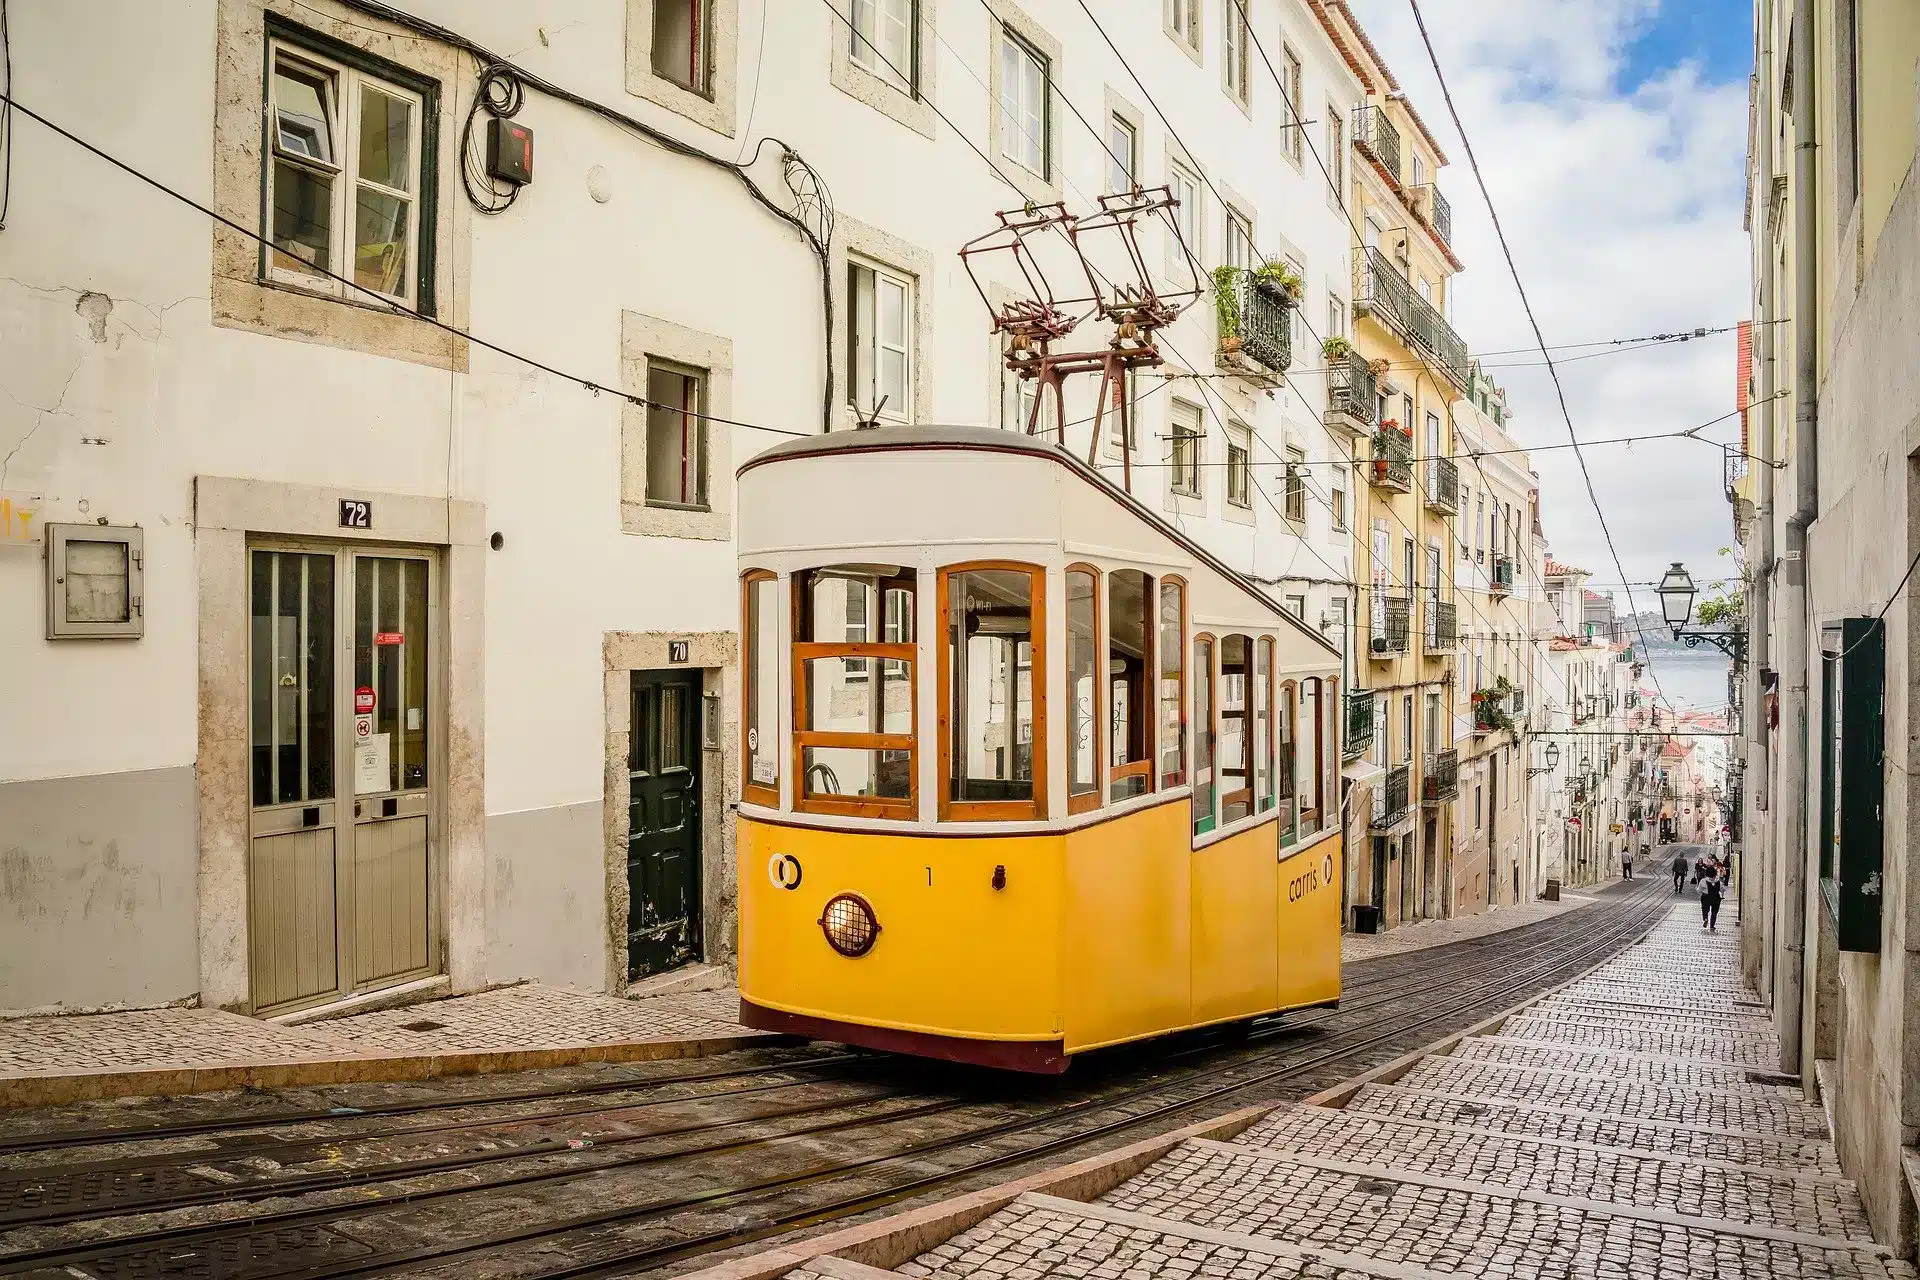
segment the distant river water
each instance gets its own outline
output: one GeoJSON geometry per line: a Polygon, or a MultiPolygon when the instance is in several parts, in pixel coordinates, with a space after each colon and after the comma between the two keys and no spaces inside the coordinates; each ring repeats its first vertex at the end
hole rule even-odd
{"type": "Polygon", "coordinates": [[[1721,712],[1727,704],[1729,660],[1717,652],[1660,650],[1650,652],[1651,664],[1641,683],[1651,686],[1657,675],[1658,686],[1678,709],[1721,712]]]}

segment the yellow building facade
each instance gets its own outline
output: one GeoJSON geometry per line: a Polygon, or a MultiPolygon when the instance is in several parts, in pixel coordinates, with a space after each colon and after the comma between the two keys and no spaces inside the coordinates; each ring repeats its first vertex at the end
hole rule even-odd
{"type": "Polygon", "coordinates": [[[1448,292],[1461,264],[1450,246],[1451,212],[1435,181],[1447,159],[1364,32],[1348,21],[1344,6],[1327,7],[1368,95],[1352,112],[1345,155],[1347,203],[1355,229],[1349,350],[1329,349],[1329,364],[1349,366],[1327,416],[1348,426],[1355,467],[1356,680],[1349,722],[1370,721],[1373,732],[1363,758],[1372,811],[1355,816],[1367,835],[1350,857],[1355,929],[1392,928],[1409,920],[1452,915],[1459,753],[1455,741],[1452,688],[1463,620],[1453,580],[1460,485],[1452,417],[1471,380],[1466,344],[1445,319],[1448,292]]]}

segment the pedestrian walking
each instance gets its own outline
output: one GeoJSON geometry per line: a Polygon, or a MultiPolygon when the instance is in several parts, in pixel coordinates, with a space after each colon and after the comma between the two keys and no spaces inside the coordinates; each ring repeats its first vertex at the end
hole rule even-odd
{"type": "Polygon", "coordinates": [[[1633,859],[1631,853],[1623,852],[1621,861],[1622,867],[1622,880],[1629,880],[1633,879],[1633,859]]]}
{"type": "Polygon", "coordinates": [[[1717,932],[1717,917],[1723,894],[1722,884],[1717,875],[1710,873],[1702,877],[1700,884],[1700,899],[1703,918],[1703,929],[1710,932],[1717,932]]]}
{"type": "Polygon", "coordinates": [[[1672,872],[1675,894],[1682,892],[1689,870],[1689,862],[1683,852],[1675,855],[1672,865],[1672,872]]]}

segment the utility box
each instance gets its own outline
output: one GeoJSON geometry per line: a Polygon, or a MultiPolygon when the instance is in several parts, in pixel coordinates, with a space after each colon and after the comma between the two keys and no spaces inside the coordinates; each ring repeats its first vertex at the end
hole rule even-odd
{"type": "Polygon", "coordinates": [[[1557,879],[1547,879],[1542,897],[1544,901],[1559,902],[1561,895],[1561,881],[1557,879]]]}
{"type": "Polygon", "coordinates": [[[144,567],[143,537],[141,528],[77,524],[46,524],[46,638],[50,640],[100,638],[139,638],[144,632],[143,571],[144,567]]]}
{"type": "Polygon", "coordinates": [[[486,147],[486,167],[489,177],[518,186],[530,184],[532,168],[532,137],[530,128],[503,117],[494,117],[488,121],[486,147]]]}

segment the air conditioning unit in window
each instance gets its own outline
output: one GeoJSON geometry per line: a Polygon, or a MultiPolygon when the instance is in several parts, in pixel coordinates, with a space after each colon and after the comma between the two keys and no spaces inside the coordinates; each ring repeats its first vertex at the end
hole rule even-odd
{"type": "Polygon", "coordinates": [[[1371,650],[1375,653],[1384,653],[1388,652],[1388,641],[1386,637],[1382,636],[1374,636],[1371,641],[1371,650]]]}

